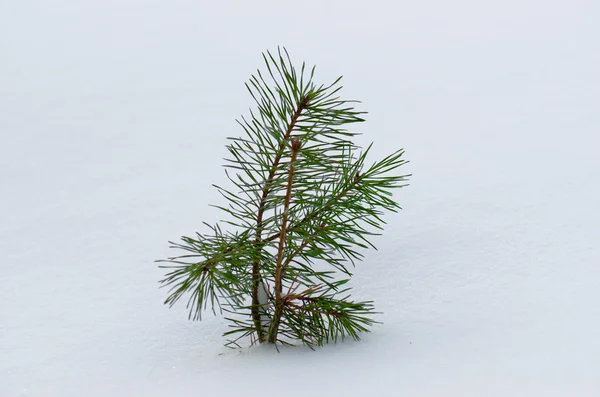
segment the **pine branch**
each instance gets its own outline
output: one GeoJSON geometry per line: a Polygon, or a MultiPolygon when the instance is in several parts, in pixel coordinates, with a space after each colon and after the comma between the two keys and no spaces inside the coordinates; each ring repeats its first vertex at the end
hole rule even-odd
{"type": "Polygon", "coordinates": [[[188,294],[189,317],[197,320],[208,307],[229,313],[230,330],[225,333],[231,346],[239,346],[240,339],[249,338],[251,342],[289,343],[297,339],[310,347],[349,336],[356,339],[374,323],[372,302],[352,302],[345,287],[349,279],[339,280],[338,274],[351,275],[347,265],[363,258],[363,250],[374,247],[371,238],[384,228],[384,212],[396,212],[399,208],[390,191],[404,186],[408,175],[396,175],[394,171],[405,163],[402,149],[367,167],[366,161],[371,145],[362,152],[351,140],[357,133],[347,129],[350,124],[362,122],[365,113],[354,109],[354,101],[340,99],[340,77],[327,86],[313,83],[315,68],[308,70],[303,62],[299,72],[293,67],[286,49],[275,54],[263,53],[266,72],[257,71],[245,86],[256,103],[249,116],[236,120],[246,134],[242,137],[229,139],[225,169],[231,188],[214,185],[228,204],[216,206],[229,216],[220,223],[232,226],[236,232],[223,232],[219,224],[210,227],[211,233],[181,238],[181,243],[171,243],[173,248],[183,251],[182,255],[168,258],[168,272],[160,283],[171,288],[165,303],[172,305],[188,294]]]}
{"type": "MultiPolygon", "coordinates": [[[[348,300],[349,296],[338,299],[323,286],[316,285],[300,293],[293,293],[284,297],[284,315],[285,321],[281,323],[284,328],[280,333],[290,338],[301,340],[309,346],[318,345],[331,341],[335,342],[339,339],[344,339],[348,336],[356,340],[360,339],[359,332],[369,332],[367,327],[377,322],[367,317],[374,314],[372,302],[353,302],[348,300]]],[[[338,288],[349,280],[342,280],[337,283],[338,288]]],[[[339,293],[344,293],[349,290],[344,290],[339,293]]]]}

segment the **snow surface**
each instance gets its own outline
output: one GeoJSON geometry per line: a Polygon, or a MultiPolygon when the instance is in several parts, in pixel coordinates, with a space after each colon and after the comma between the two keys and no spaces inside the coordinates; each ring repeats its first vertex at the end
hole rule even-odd
{"type": "Polygon", "coordinates": [[[131,0],[66,1],[1,1],[0,7],[0,396],[405,396],[600,396],[600,155],[600,7],[598,1],[374,1],[234,2],[131,0]],[[370,114],[361,143],[375,142],[374,159],[404,146],[413,182],[396,196],[406,210],[389,218],[389,228],[355,273],[356,298],[375,299],[382,323],[358,343],[348,342],[312,351],[303,348],[285,349],[279,354],[268,346],[234,351],[222,347],[225,321],[209,314],[203,322],[187,322],[185,307],[163,307],[165,292],[156,287],[162,273],[153,261],[171,254],[166,241],[200,230],[202,220],[214,221],[219,214],[207,205],[221,201],[209,184],[223,182],[224,138],[241,134],[234,120],[252,104],[242,84],[261,63],[260,52],[285,44],[295,60],[318,64],[318,77],[324,81],[344,73],[346,97],[360,99],[370,114]]]}

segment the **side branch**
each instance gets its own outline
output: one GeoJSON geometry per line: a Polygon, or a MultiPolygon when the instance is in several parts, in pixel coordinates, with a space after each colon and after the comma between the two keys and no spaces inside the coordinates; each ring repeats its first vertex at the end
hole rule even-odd
{"type": "MultiPolygon", "coordinates": [[[[311,213],[295,223],[289,228],[290,231],[294,230],[310,221],[315,220],[321,214],[326,212],[334,206],[343,198],[354,189],[357,187],[358,183],[360,183],[362,176],[357,171],[357,173],[350,184],[347,187],[337,194],[329,198],[329,199],[324,205],[317,208],[311,213]]],[[[273,241],[279,237],[279,233],[275,233],[264,239],[265,242],[269,242],[273,241]]],[[[320,226],[321,228],[325,226],[325,224],[321,222],[320,226]]]]}

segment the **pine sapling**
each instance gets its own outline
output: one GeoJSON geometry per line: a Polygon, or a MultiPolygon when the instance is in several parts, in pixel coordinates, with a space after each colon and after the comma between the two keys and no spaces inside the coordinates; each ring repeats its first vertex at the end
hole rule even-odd
{"type": "Polygon", "coordinates": [[[352,125],[362,122],[365,112],[354,110],[355,101],[339,99],[341,77],[329,85],[314,84],[314,67],[308,70],[303,62],[299,71],[294,67],[286,50],[279,49],[277,54],[263,54],[266,70],[252,75],[246,86],[255,102],[255,109],[238,121],[246,135],[229,139],[225,169],[230,187],[215,186],[227,202],[226,206],[215,206],[227,214],[228,220],[213,225],[205,224],[209,232],[181,238],[181,242],[170,244],[184,253],[165,260],[168,271],[160,283],[171,288],[165,303],[172,305],[187,295],[190,318],[199,320],[203,311],[210,307],[226,313],[231,327],[225,334],[231,346],[239,346],[240,339],[249,338],[252,343],[290,344],[298,341],[311,347],[349,337],[358,340],[360,332],[366,332],[375,321],[372,301],[353,301],[349,294],[350,266],[363,259],[363,250],[373,246],[369,237],[379,234],[385,223],[381,216],[387,211],[395,212],[401,209],[392,196],[392,189],[403,187],[409,175],[396,175],[396,169],[405,163],[402,149],[369,166],[366,160],[372,144],[363,151],[351,141],[358,133],[348,129],[352,125]],[[224,223],[230,228],[229,232],[220,228],[224,223]]]}

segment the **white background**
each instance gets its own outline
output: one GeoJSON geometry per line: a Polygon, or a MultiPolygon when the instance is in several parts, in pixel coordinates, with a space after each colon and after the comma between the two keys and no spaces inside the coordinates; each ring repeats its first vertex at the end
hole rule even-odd
{"type": "Polygon", "coordinates": [[[137,0],[53,1],[0,0],[0,396],[324,396],[600,396],[600,155],[600,2],[588,1],[261,1],[137,0]],[[162,273],[152,261],[172,254],[166,242],[202,229],[201,221],[215,222],[220,214],[207,205],[221,203],[211,184],[225,181],[221,167],[226,137],[242,134],[234,120],[253,104],[242,83],[261,65],[260,52],[285,44],[294,60],[317,64],[317,79],[326,82],[343,73],[346,97],[361,100],[369,115],[360,144],[375,141],[373,160],[404,146],[412,185],[395,195],[405,210],[388,218],[390,226],[355,272],[356,299],[375,299],[382,323],[358,343],[349,342],[316,350],[255,348],[232,351],[222,347],[223,319],[209,315],[201,322],[189,322],[183,306],[170,310],[161,304],[167,293],[157,287],[162,273]]]}

